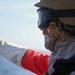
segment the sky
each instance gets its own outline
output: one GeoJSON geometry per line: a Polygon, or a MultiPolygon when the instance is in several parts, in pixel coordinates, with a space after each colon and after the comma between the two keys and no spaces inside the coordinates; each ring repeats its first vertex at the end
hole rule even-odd
{"type": "Polygon", "coordinates": [[[37,50],[45,50],[44,45],[44,38],[41,31],[39,30],[37,22],[38,21],[38,17],[37,10],[38,8],[33,5],[38,2],[40,1],[38,0],[0,0],[0,40],[4,40],[18,45],[23,46],[29,47],[37,50]]]}

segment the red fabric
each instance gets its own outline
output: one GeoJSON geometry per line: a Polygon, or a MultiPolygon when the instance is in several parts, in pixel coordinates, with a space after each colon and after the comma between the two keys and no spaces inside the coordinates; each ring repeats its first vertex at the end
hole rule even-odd
{"type": "Polygon", "coordinates": [[[38,52],[34,50],[29,49],[23,57],[21,63],[24,68],[29,70],[39,75],[41,75],[45,72],[47,71],[48,67],[48,59],[50,56],[50,55],[39,52],[38,52]]]}

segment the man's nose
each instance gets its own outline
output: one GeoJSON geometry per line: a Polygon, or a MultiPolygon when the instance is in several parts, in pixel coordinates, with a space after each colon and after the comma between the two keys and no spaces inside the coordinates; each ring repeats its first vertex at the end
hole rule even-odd
{"type": "Polygon", "coordinates": [[[41,32],[42,30],[43,35],[46,35],[50,33],[50,32],[49,28],[40,28],[41,32]]]}

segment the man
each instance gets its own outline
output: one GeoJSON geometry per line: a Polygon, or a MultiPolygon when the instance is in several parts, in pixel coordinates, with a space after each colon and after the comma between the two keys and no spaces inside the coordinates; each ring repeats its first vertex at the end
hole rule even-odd
{"type": "Polygon", "coordinates": [[[46,49],[50,50],[52,52],[51,55],[49,55],[42,53],[36,51],[28,48],[24,48],[16,46],[13,45],[3,41],[0,42],[0,54],[9,60],[16,64],[33,72],[39,75],[75,75],[75,1],[73,0],[41,0],[39,3],[35,4],[35,6],[40,7],[37,11],[39,16],[38,26],[41,31],[42,29],[43,34],[45,37],[45,45],[46,49]]]}

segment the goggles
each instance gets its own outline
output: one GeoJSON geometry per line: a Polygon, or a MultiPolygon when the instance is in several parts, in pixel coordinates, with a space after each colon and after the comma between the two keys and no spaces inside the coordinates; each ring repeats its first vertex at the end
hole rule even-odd
{"type": "Polygon", "coordinates": [[[56,22],[57,24],[57,20],[58,18],[67,17],[75,17],[75,9],[71,9],[63,10],[55,10],[47,8],[41,8],[37,10],[38,14],[38,20],[39,18],[38,23],[38,27],[41,28],[48,28],[50,22],[56,22]]]}
{"type": "Polygon", "coordinates": [[[39,17],[38,23],[38,27],[41,28],[48,28],[50,22],[55,22],[55,19],[51,17],[50,10],[51,9],[45,8],[41,8],[37,10],[38,14],[38,19],[39,17]]]}

